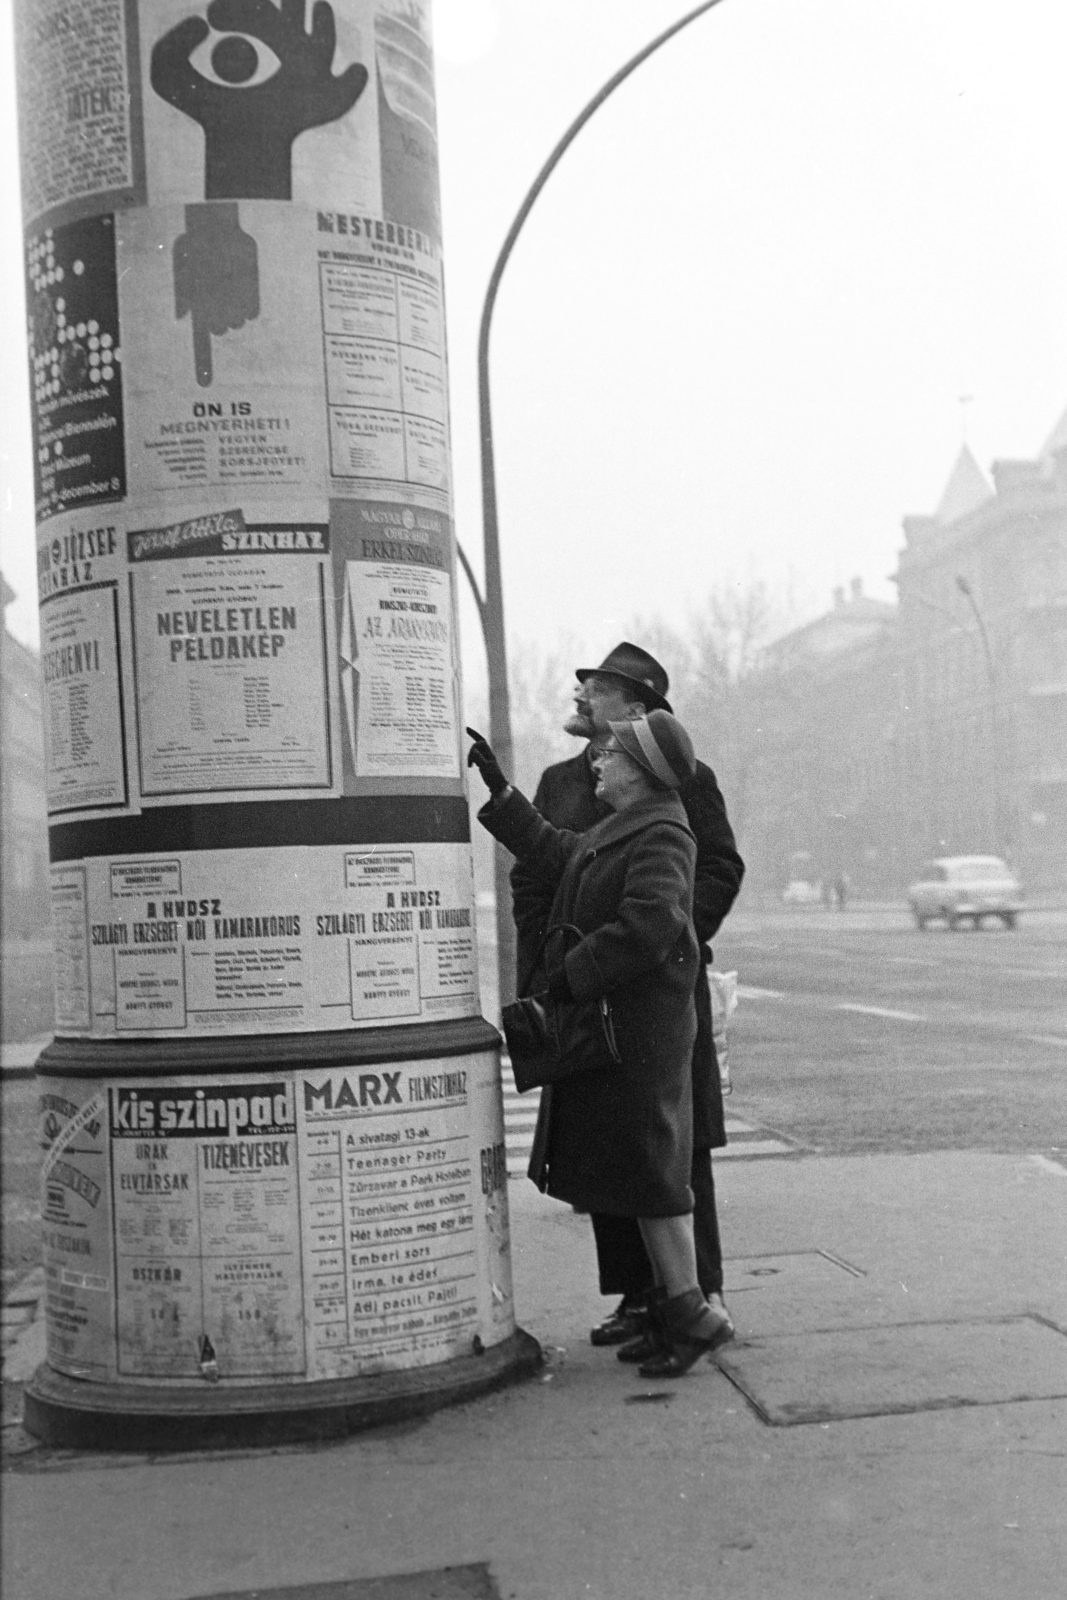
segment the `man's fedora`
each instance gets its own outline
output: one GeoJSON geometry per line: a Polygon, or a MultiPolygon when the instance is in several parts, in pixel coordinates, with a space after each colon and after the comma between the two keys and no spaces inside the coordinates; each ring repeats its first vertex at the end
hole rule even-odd
{"type": "Polygon", "coordinates": [[[669,685],[668,675],[659,662],[647,652],[632,643],[625,641],[614,648],[598,667],[577,669],[575,676],[582,683],[591,675],[606,675],[622,679],[640,688],[642,699],[651,701],[647,710],[660,709],[670,712],[671,708],[666,696],[669,685]]]}

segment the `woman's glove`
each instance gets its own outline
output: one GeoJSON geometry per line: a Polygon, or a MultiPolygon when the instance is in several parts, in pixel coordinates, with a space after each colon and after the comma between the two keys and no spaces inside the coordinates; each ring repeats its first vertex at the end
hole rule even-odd
{"type": "Polygon", "coordinates": [[[503,773],[491,748],[485,738],[475,730],[468,727],[465,731],[474,741],[467,757],[467,765],[476,767],[493,797],[498,796],[509,787],[509,781],[503,773]]]}

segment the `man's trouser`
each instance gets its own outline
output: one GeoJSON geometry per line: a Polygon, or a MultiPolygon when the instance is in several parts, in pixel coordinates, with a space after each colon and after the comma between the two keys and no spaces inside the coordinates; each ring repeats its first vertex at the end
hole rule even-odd
{"type": "MultiPolygon", "coordinates": [[[[635,1218],[595,1213],[591,1215],[597,1250],[600,1290],[603,1295],[639,1296],[646,1294],[653,1284],[652,1268],[635,1218]]],[[[710,1149],[704,1149],[693,1153],[690,1183],[694,1194],[694,1230],[699,1284],[705,1295],[723,1292],[723,1266],[710,1149]]]]}

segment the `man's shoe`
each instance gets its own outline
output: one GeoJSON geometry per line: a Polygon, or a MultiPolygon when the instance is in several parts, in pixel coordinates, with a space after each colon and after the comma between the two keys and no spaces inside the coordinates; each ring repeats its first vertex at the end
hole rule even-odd
{"type": "Polygon", "coordinates": [[[627,1364],[635,1364],[645,1362],[666,1348],[663,1337],[656,1328],[649,1326],[646,1331],[620,1345],[616,1352],[616,1359],[627,1364]]]}
{"type": "Polygon", "coordinates": [[[600,1323],[591,1329],[590,1340],[595,1347],[622,1344],[633,1339],[644,1332],[647,1326],[648,1314],[644,1298],[624,1296],[614,1311],[600,1323]]]}
{"type": "Polygon", "coordinates": [[[663,1307],[667,1298],[663,1288],[655,1287],[648,1294],[645,1326],[642,1332],[619,1347],[615,1354],[618,1360],[627,1364],[643,1363],[668,1349],[668,1337],[663,1320],[663,1307]]]}

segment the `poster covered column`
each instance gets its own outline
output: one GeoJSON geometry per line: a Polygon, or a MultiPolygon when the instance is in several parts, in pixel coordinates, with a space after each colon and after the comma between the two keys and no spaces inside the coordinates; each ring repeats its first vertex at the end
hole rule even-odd
{"type": "Polygon", "coordinates": [[[269,0],[243,7],[183,0],[18,0],[16,32],[54,919],[57,1038],[40,1059],[50,1354],[29,1407],[39,1429],[61,1433],[72,1403],[48,1388],[65,1380],[143,1386],[180,1409],[190,1396],[282,1386],[297,1409],[318,1383],[434,1369],[489,1359],[488,1378],[532,1359],[512,1310],[497,1034],[480,1016],[469,820],[463,773],[434,78],[429,0],[269,0]]]}

